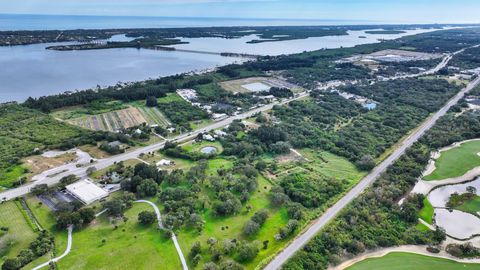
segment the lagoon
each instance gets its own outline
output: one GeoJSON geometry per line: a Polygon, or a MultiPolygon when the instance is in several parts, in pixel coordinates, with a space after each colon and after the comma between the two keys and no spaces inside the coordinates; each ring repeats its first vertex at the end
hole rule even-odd
{"type": "MultiPolygon", "coordinates": [[[[240,61],[240,59],[213,55],[174,51],[157,51],[146,49],[123,48],[99,50],[71,51],[62,51],[46,50],[45,48],[54,44],[38,44],[22,46],[0,47],[0,65],[2,69],[0,76],[0,102],[17,101],[23,101],[30,97],[37,97],[61,93],[68,91],[81,90],[101,86],[115,85],[119,82],[131,82],[188,72],[205,70],[240,61]]],[[[327,48],[351,47],[356,45],[380,42],[379,39],[395,39],[403,36],[433,31],[433,29],[409,30],[404,34],[394,35],[375,35],[367,34],[363,31],[349,31],[349,35],[341,36],[332,36],[283,41],[248,44],[246,42],[259,37],[252,35],[236,39],[206,38],[183,38],[191,44],[174,46],[183,49],[217,52],[233,52],[266,55],[290,54],[327,48]]],[[[124,40],[123,36],[115,36],[112,40],[124,40]]]]}

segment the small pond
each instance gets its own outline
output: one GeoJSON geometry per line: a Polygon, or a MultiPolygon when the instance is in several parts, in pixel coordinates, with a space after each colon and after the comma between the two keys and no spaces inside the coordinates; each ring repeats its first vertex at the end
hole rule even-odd
{"type": "Polygon", "coordinates": [[[377,104],[375,103],[366,103],[362,105],[363,107],[369,110],[372,110],[376,108],[377,106],[377,104]]]}
{"type": "Polygon", "coordinates": [[[205,147],[200,150],[202,152],[200,153],[207,154],[214,154],[218,151],[217,150],[215,147],[211,146],[206,146],[208,147],[205,147]]]}
{"type": "Polygon", "coordinates": [[[453,237],[460,239],[466,239],[476,235],[480,235],[480,219],[477,217],[471,214],[456,210],[450,210],[437,208],[435,211],[435,218],[437,226],[444,228],[447,234],[453,237]]]}

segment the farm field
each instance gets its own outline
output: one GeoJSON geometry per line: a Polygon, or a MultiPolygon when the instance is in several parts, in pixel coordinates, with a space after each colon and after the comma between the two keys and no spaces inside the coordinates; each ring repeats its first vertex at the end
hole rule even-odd
{"type": "Polygon", "coordinates": [[[0,234],[0,266],[3,262],[3,258],[16,256],[20,250],[27,248],[32,241],[36,238],[36,234],[26,220],[22,213],[14,201],[10,201],[0,204],[0,227],[5,227],[9,229],[6,233],[2,231],[0,234]]]}
{"type": "Polygon", "coordinates": [[[412,269],[419,270],[429,270],[433,269],[438,270],[456,270],[460,269],[471,270],[480,268],[479,264],[469,264],[459,263],[449,260],[408,253],[394,252],[396,253],[391,253],[380,258],[367,259],[345,269],[348,270],[369,270],[373,269],[378,270],[408,270],[412,269]]]}
{"type": "Polygon", "coordinates": [[[149,107],[145,106],[145,101],[138,101],[126,103],[119,101],[106,102],[104,105],[97,105],[95,109],[90,108],[92,105],[70,107],[53,112],[51,115],[56,118],[77,126],[91,130],[116,131],[121,129],[139,125],[143,123],[146,123],[151,126],[155,126],[156,125],[166,127],[172,124],[170,122],[157,107],[149,107]]]}
{"type": "Polygon", "coordinates": [[[424,177],[424,180],[431,181],[436,180],[440,180],[454,177],[458,177],[463,175],[469,171],[479,166],[480,166],[480,156],[477,154],[480,153],[480,140],[476,140],[463,143],[459,146],[446,151],[442,152],[439,158],[435,162],[436,169],[430,174],[424,177]]]}
{"type": "Polygon", "coordinates": [[[88,129],[93,130],[116,131],[124,128],[128,128],[134,126],[142,124],[147,122],[143,115],[137,108],[129,107],[129,108],[96,115],[91,115],[73,119],[67,120],[68,123],[88,129]]]}

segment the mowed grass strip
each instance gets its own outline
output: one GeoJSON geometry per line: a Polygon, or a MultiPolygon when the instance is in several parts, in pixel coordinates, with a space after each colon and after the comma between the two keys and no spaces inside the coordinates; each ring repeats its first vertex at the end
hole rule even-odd
{"type": "Polygon", "coordinates": [[[466,202],[464,204],[457,207],[454,208],[456,209],[465,212],[467,212],[478,216],[480,211],[480,196],[477,196],[473,198],[473,199],[466,202]]]}
{"type": "Polygon", "coordinates": [[[423,202],[424,206],[419,213],[419,217],[429,224],[431,224],[433,223],[433,219],[434,209],[433,207],[427,198],[425,198],[423,202]]]}
{"type": "Polygon", "coordinates": [[[0,237],[0,266],[3,262],[4,256],[10,258],[14,257],[23,249],[27,248],[32,241],[37,237],[33,230],[29,225],[22,214],[17,206],[13,201],[8,201],[0,204],[0,227],[7,227],[8,231],[5,236],[0,237]]]}
{"type": "Polygon", "coordinates": [[[457,270],[461,269],[466,270],[480,269],[480,264],[471,264],[459,263],[450,260],[409,253],[398,252],[394,252],[379,258],[367,259],[345,269],[350,270],[409,270],[413,269],[418,270],[457,270]]]}
{"type": "Polygon", "coordinates": [[[469,171],[479,166],[480,166],[480,156],[477,154],[480,153],[480,140],[466,142],[457,147],[451,149],[441,153],[440,157],[435,161],[435,166],[436,168],[431,174],[424,177],[424,180],[430,181],[447,179],[448,178],[458,177],[463,175],[469,171]]]}

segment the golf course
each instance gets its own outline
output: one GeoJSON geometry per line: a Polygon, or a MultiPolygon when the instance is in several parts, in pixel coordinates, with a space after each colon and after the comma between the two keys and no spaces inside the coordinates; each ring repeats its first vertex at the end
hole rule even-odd
{"type": "Polygon", "coordinates": [[[439,158],[435,160],[435,170],[430,174],[424,177],[423,179],[429,181],[433,181],[446,179],[461,176],[473,169],[480,166],[480,157],[478,154],[480,151],[480,140],[475,140],[462,143],[458,146],[442,152],[439,158]]]}
{"type": "Polygon", "coordinates": [[[395,252],[379,258],[366,259],[352,266],[347,268],[347,270],[373,270],[371,269],[380,270],[408,270],[412,269],[419,270],[429,270],[433,269],[438,270],[456,270],[461,269],[468,270],[479,269],[480,265],[476,264],[457,263],[457,262],[445,259],[430,257],[411,253],[395,252]]]}

